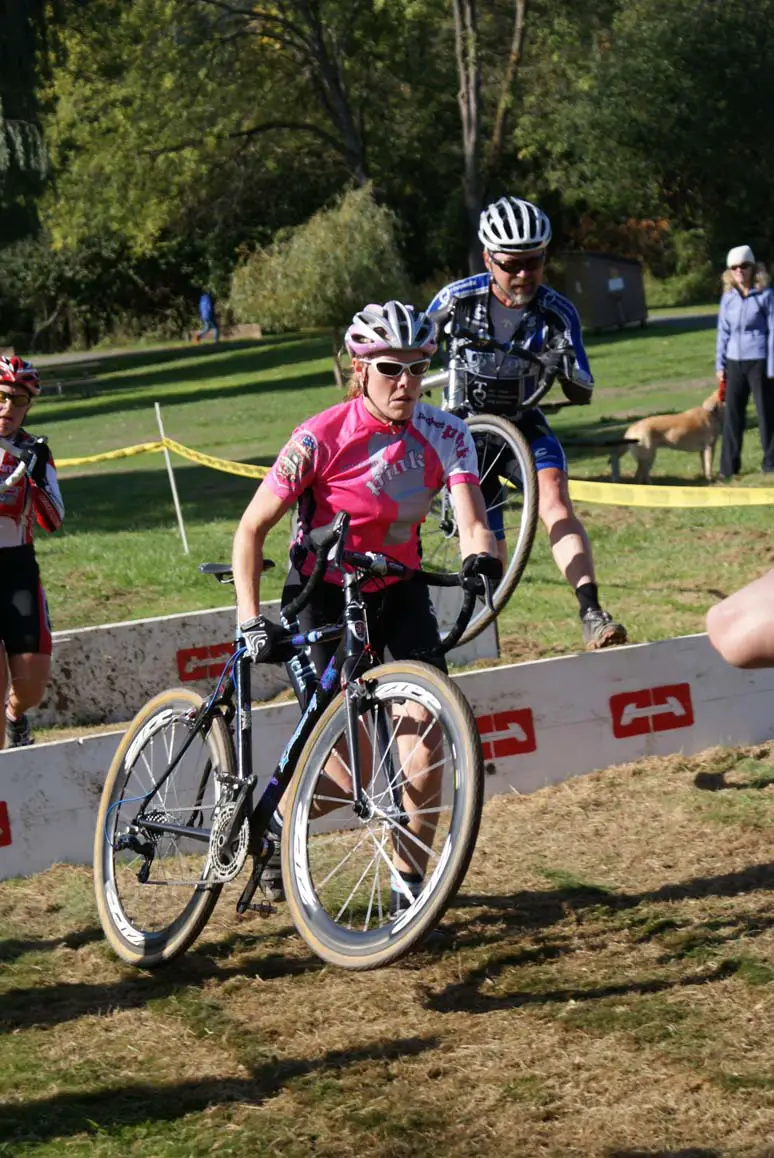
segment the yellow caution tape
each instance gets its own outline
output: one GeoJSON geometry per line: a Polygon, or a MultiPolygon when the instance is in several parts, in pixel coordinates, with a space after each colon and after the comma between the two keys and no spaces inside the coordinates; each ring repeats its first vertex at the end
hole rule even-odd
{"type": "MultiPolygon", "coordinates": [[[[570,479],[569,484],[570,497],[576,501],[621,506],[645,508],[723,508],[768,505],[774,505],[774,488],[763,487],[749,488],[720,488],[637,485],[570,479]]],[[[189,448],[169,438],[163,439],[89,456],[57,460],[57,467],[73,467],[114,460],[146,453],[156,453],[166,448],[177,455],[197,464],[219,471],[243,477],[258,479],[265,477],[268,472],[267,468],[215,457],[189,448]]]]}
{"type": "Polygon", "coordinates": [[[164,441],[158,440],[153,442],[149,442],[85,457],[62,459],[56,459],[56,468],[72,467],[129,457],[145,453],[154,453],[164,449],[164,441]]]}
{"type": "Polygon", "coordinates": [[[195,451],[166,437],[165,444],[169,450],[176,454],[200,465],[206,466],[223,472],[250,478],[263,478],[268,472],[267,468],[218,458],[195,451]]]}
{"type": "Polygon", "coordinates": [[[569,491],[571,498],[576,501],[641,508],[722,508],[767,505],[774,505],[774,488],[767,487],[743,488],[723,488],[638,485],[596,482],[581,480],[569,480],[569,491]]]}

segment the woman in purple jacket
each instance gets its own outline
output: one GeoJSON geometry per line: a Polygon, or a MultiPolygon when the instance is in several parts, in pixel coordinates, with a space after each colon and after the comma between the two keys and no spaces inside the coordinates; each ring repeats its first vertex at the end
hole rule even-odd
{"type": "Polygon", "coordinates": [[[725,382],[725,410],[719,479],[724,480],[740,473],[742,446],[749,395],[752,390],[758,415],[763,458],[762,471],[774,473],[774,291],[769,286],[769,278],[763,263],[756,263],[750,246],[742,245],[731,249],[728,254],[718,317],[716,371],[722,389],[725,382]]]}

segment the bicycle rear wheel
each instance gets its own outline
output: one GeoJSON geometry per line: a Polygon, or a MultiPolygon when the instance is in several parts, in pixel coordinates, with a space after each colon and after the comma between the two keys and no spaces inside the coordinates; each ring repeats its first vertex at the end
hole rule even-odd
{"type": "Polygon", "coordinates": [[[130,724],[107,774],[97,819],[94,852],[94,885],[99,916],[108,941],[117,954],[126,961],[145,968],[159,965],[184,952],[201,932],[216,903],[223,885],[210,877],[209,833],[217,806],[222,807],[229,792],[222,792],[217,774],[234,774],[234,753],[229,730],[220,715],[212,719],[206,732],[201,726],[193,733],[192,720],[204,700],[191,690],[177,689],[163,692],[148,702],[130,724]],[[196,827],[202,833],[197,840],[185,835],[149,832],[137,818],[142,800],[171,765],[186,741],[190,742],[181,759],[142,814],[152,821],[196,827]]]}
{"type": "MultiPolygon", "coordinates": [[[[537,525],[538,507],[537,477],[532,452],[523,434],[508,420],[498,416],[483,414],[469,417],[466,422],[473,436],[477,451],[480,480],[490,526],[505,553],[503,578],[493,594],[494,611],[490,610],[482,598],[477,601],[472,617],[460,640],[461,645],[475,638],[499,614],[514,592],[529,558],[537,525]]],[[[459,546],[457,526],[449,491],[445,488],[436,498],[421,531],[423,569],[434,571],[454,571],[459,565],[459,546]]],[[[443,588],[433,593],[443,639],[446,625],[453,624],[458,616],[463,595],[460,588],[443,588]]]]}
{"type": "Polygon", "coordinates": [[[357,808],[353,805],[344,695],[339,695],[325,711],[303,750],[288,794],[282,842],[282,866],[288,904],[299,932],[318,956],[344,968],[363,970],[391,963],[415,947],[440,919],[464,877],[475,844],[483,801],[483,760],[473,713],[458,688],[436,669],[422,663],[398,662],[375,667],[363,680],[358,722],[363,792],[357,808]],[[413,891],[398,874],[398,866],[417,877],[413,891]],[[397,896],[402,911],[390,911],[397,896]]]}

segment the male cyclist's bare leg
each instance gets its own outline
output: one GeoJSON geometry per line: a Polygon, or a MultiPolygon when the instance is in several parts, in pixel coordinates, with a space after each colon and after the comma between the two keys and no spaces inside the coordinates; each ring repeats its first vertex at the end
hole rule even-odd
{"type": "Polygon", "coordinates": [[[538,472],[539,515],[547,530],[553,556],[560,571],[575,590],[582,584],[595,582],[594,570],[590,544],[583,525],[574,513],[567,485],[567,476],[557,468],[547,468],[538,472]]]}
{"type": "Polygon", "coordinates": [[[566,473],[558,468],[551,467],[538,471],[539,514],[547,530],[554,560],[574,591],[579,603],[583,640],[589,650],[625,643],[627,639],[627,630],[600,607],[590,544],[585,529],[575,513],[570,499],[566,473]]]}

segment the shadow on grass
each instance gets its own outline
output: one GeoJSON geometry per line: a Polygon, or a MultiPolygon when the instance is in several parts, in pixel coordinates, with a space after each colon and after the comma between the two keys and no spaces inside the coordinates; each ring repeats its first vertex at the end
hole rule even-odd
{"type": "MultiPolygon", "coordinates": [[[[595,909],[595,917],[607,910],[609,916],[635,909],[640,905],[738,895],[754,891],[774,889],[774,862],[712,877],[697,878],[637,894],[616,893],[589,885],[501,896],[461,895],[455,903],[456,909],[478,909],[474,916],[463,915],[457,920],[444,919],[442,927],[448,938],[444,946],[425,945],[425,951],[438,955],[448,949],[451,938],[455,949],[502,945],[529,930],[546,930],[571,917],[581,923],[585,910],[595,909]]],[[[732,975],[740,968],[737,960],[725,960],[700,975],[679,979],[652,979],[596,988],[518,992],[499,997],[482,991],[503,968],[518,968],[560,958],[569,950],[566,941],[547,939],[544,944],[486,960],[483,964],[426,1000],[427,1007],[439,1012],[463,1011],[477,1013],[532,1004],[579,1001],[630,994],[655,993],[691,984],[702,984],[732,975]]],[[[713,951],[744,936],[757,936],[774,926],[774,916],[758,918],[747,916],[725,920],[722,935],[703,925],[692,931],[691,949],[701,946],[701,929],[706,930],[706,942],[713,951]]],[[[676,926],[674,920],[660,921],[654,915],[638,939],[642,942],[676,926]]]]}
{"type": "Polygon", "coordinates": [[[653,338],[662,340],[673,334],[680,334],[717,329],[717,314],[704,314],[702,315],[685,315],[666,317],[650,318],[646,327],[631,327],[613,332],[584,334],[584,345],[589,349],[615,344],[635,338],[639,340],[653,338]]]}
{"type": "Polygon", "coordinates": [[[537,1005],[577,1003],[631,996],[644,996],[668,992],[681,988],[703,985],[726,979],[737,972],[739,965],[736,960],[726,960],[703,972],[680,978],[653,978],[641,981],[632,980],[619,984],[539,990],[526,989],[501,995],[489,989],[502,971],[534,963],[522,954],[500,956],[469,972],[460,980],[445,987],[440,993],[428,995],[424,1003],[426,1008],[440,1013],[463,1012],[470,1014],[488,1013],[537,1005]]]}
{"type": "Polygon", "coordinates": [[[160,1085],[149,1082],[108,1087],[92,1092],[69,1092],[35,1100],[23,1105],[0,1107],[0,1135],[5,1141],[36,1142],[82,1132],[97,1135],[113,1129],[142,1124],[175,1121],[187,1115],[219,1105],[237,1102],[254,1106],[261,1105],[295,1079],[315,1074],[321,1078],[339,1073],[364,1062],[398,1060],[415,1057],[436,1049],[439,1043],[438,1038],[415,1036],[376,1043],[357,1049],[331,1050],[318,1059],[294,1058],[274,1059],[263,1065],[248,1068],[248,1075],[223,1078],[207,1077],[201,1080],[160,1085]]]}
{"type": "MultiPolygon", "coordinates": [[[[123,979],[107,983],[72,982],[11,989],[0,995],[0,1033],[12,1033],[20,1029],[35,1027],[44,1028],[75,1020],[83,1016],[143,1008],[150,1002],[201,987],[210,982],[222,982],[236,976],[259,977],[263,982],[322,970],[323,962],[311,955],[300,957],[270,951],[247,962],[242,956],[238,963],[225,967],[218,963],[218,958],[229,956],[235,949],[251,951],[260,949],[262,938],[233,933],[219,942],[201,944],[180,959],[152,972],[138,971],[123,979]]],[[[294,927],[288,926],[280,931],[275,929],[265,938],[272,942],[284,936],[295,936],[294,927]]]]}
{"type": "MultiPolygon", "coordinates": [[[[271,365],[256,357],[229,367],[193,366],[190,373],[183,373],[179,367],[155,374],[145,374],[141,380],[126,380],[119,384],[96,385],[95,396],[85,402],[67,395],[52,397],[36,417],[42,430],[61,421],[149,409],[160,387],[174,385],[179,389],[163,394],[160,399],[165,410],[181,404],[210,401],[221,402],[237,396],[242,399],[284,389],[291,391],[298,388],[313,389],[333,387],[333,369],[301,373],[288,367],[287,377],[245,381],[246,376],[265,372],[271,365]],[[230,375],[239,376],[236,382],[223,381],[230,375]],[[130,398],[124,393],[130,390],[134,392],[130,398]]],[[[324,356],[319,348],[312,348],[312,342],[306,344],[305,357],[297,359],[304,364],[324,356]]],[[[277,354],[274,366],[283,364],[282,358],[277,354]]]]}
{"type": "Polygon", "coordinates": [[[603,1158],[723,1158],[723,1152],[715,1149],[695,1148],[676,1150],[608,1150],[604,1152],[603,1158]]]}
{"type": "Polygon", "coordinates": [[[219,344],[148,347],[132,350],[92,351],[81,356],[68,356],[64,361],[46,360],[41,367],[43,380],[60,379],[66,387],[68,377],[80,377],[84,371],[91,371],[99,384],[100,377],[131,371],[141,374],[147,369],[153,370],[170,363],[191,362],[191,372],[196,373],[195,367],[205,365],[213,360],[223,361],[247,351],[261,351],[271,358],[273,350],[279,352],[281,361],[289,364],[305,358],[294,356],[291,348],[309,342],[323,342],[330,349],[330,340],[326,335],[294,333],[281,335],[271,335],[261,339],[230,340],[219,344]]]}
{"type": "Polygon", "coordinates": [[[76,950],[84,946],[104,939],[104,933],[100,927],[91,927],[69,933],[59,938],[27,940],[19,939],[8,939],[0,940],[0,962],[8,963],[28,953],[47,952],[61,947],[76,950]]]}
{"type": "MultiPolygon", "coordinates": [[[[137,470],[123,472],[86,475],[61,479],[61,488],[68,516],[61,534],[147,530],[175,526],[175,514],[166,472],[161,470],[137,470]]],[[[175,477],[186,524],[215,522],[225,520],[236,524],[260,481],[229,474],[185,462],[176,457],[174,461],[175,477]]],[[[271,467],[274,457],[254,457],[248,460],[252,465],[271,467]]]]}

